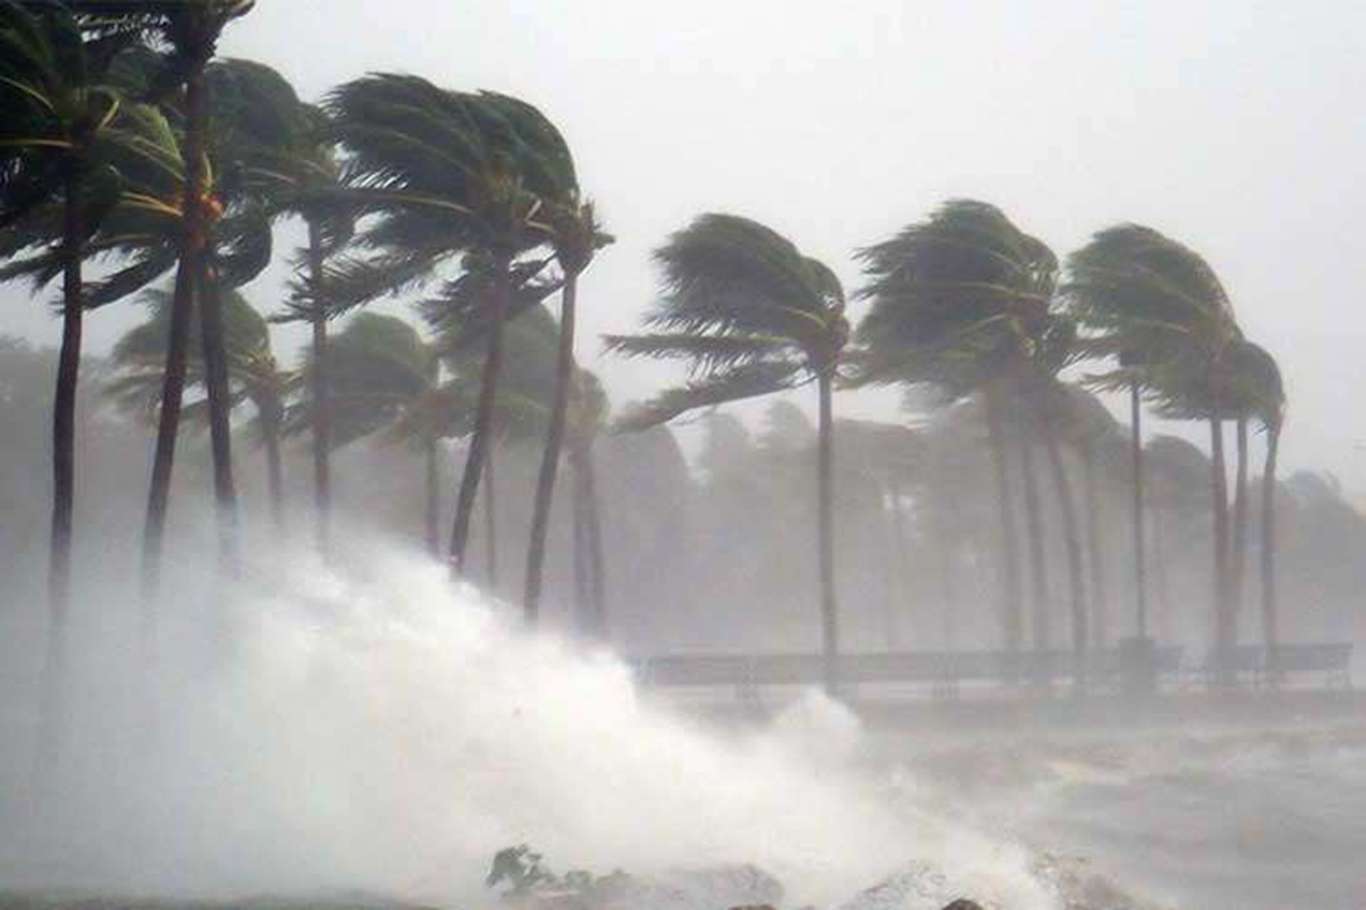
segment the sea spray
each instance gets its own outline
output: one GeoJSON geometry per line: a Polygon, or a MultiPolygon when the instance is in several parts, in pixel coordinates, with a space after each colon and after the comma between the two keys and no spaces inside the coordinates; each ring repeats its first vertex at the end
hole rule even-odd
{"type": "MultiPolygon", "coordinates": [[[[481,884],[493,852],[512,843],[533,843],[561,867],[660,875],[677,870],[749,862],[781,879],[790,905],[830,906],[919,862],[942,878],[944,888],[1017,910],[1052,907],[1049,891],[1032,876],[1025,851],[915,807],[900,789],[859,766],[861,729],[852,713],[816,694],[805,696],[765,729],[741,735],[715,731],[641,699],[627,666],[606,650],[523,629],[514,610],[484,601],[472,589],[452,590],[445,569],[408,553],[377,549],[330,572],[306,557],[276,560],[267,576],[253,575],[223,597],[205,598],[202,576],[179,572],[155,669],[138,668],[125,638],[111,636],[83,647],[68,742],[53,800],[11,815],[0,871],[13,887],[59,886],[165,895],[223,896],[350,889],[471,906],[492,900],[481,884]]],[[[18,807],[9,775],[5,808],[18,807]]],[[[6,753],[5,774],[23,763],[6,753]]]]}

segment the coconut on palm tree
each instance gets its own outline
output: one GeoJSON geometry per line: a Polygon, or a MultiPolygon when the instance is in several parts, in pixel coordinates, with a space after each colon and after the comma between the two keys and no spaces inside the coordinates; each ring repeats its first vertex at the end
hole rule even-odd
{"type": "Polygon", "coordinates": [[[684,413],[729,402],[766,395],[815,381],[818,391],[818,558],[821,582],[820,605],[825,688],[832,695],[838,690],[838,623],[835,586],[832,499],[832,395],[836,371],[849,334],[843,291],[835,274],[824,264],[803,254],[791,241],[761,223],[734,215],[711,213],[697,217],[688,227],[672,235],[654,255],[663,272],[663,296],[646,318],[648,333],[606,336],[607,350],[627,356],[679,360],[688,365],[690,381],[633,407],[620,421],[623,428],[642,429],[666,422],[684,413]]]}

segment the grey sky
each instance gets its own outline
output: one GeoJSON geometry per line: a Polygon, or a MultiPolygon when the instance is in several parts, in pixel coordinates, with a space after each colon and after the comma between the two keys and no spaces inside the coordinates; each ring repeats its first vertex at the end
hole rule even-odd
{"type": "MultiPolygon", "coordinates": [[[[1201,250],[1224,278],[1247,333],[1282,359],[1293,409],[1285,447],[1286,465],[1328,467],[1355,488],[1366,488],[1366,412],[1353,401],[1366,375],[1355,296],[1366,278],[1366,238],[1353,222],[1366,197],[1366,121],[1357,109],[1366,71],[1359,49],[1366,8],[1346,3],[1148,2],[796,2],[792,0],[695,0],[685,4],[593,0],[386,0],[259,0],[257,12],[231,28],[222,51],[276,65],[310,98],[367,70],[406,70],[458,88],[497,88],[536,103],[562,127],[575,152],[582,180],[619,242],[592,267],[583,290],[583,356],[596,358],[598,332],[630,328],[652,295],[648,251],[697,212],[722,208],[766,221],[836,268],[852,289],[859,279],[849,254],[956,195],[991,200],[1064,255],[1098,228],[1123,219],[1147,223],[1201,250]]],[[[655,367],[599,362],[617,402],[649,393],[670,374],[655,367]]],[[[55,340],[55,326],[17,291],[8,291],[0,330],[55,340]]],[[[122,306],[92,319],[91,346],[101,351],[132,317],[122,306]]],[[[283,270],[278,268],[252,288],[252,299],[269,310],[283,270]]],[[[855,413],[885,412],[885,399],[845,396],[836,406],[855,413]]]]}

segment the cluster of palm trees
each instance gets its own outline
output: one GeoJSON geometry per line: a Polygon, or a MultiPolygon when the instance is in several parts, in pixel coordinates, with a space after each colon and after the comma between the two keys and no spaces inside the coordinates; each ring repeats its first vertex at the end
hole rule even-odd
{"type": "Polygon", "coordinates": [[[528,613],[537,607],[550,503],[563,447],[584,474],[585,448],[604,412],[600,388],[575,363],[572,333],[577,280],[609,238],[578,188],[572,157],[558,130],[534,107],[504,94],[449,91],[414,76],[372,75],[344,84],[317,106],[301,102],[287,81],[262,63],[216,58],[221,31],[252,10],[253,0],[2,0],[0,15],[0,241],[6,261],[0,280],[29,279],[37,290],[61,277],[63,331],[53,424],[54,499],[51,547],[49,673],[59,675],[70,595],[76,456],[74,415],[85,311],[137,296],[151,300],[151,318],[120,341],[114,357],[124,372],[110,390],[118,401],[149,413],[158,430],[144,530],[143,585],[148,605],[156,603],[177,440],[185,418],[200,418],[209,429],[221,567],[228,574],[238,571],[240,547],[231,417],[239,402],[250,400],[269,458],[272,489],[280,491],[280,435],[307,430],[313,438],[318,543],[328,549],[331,493],[329,453],[338,445],[383,425],[431,449],[441,436],[466,435],[470,440],[448,552],[453,573],[465,571],[471,515],[492,442],[531,410],[548,427],[526,583],[528,613]],[[292,215],[308,225],[291,300],[279,318],[305,320],[312,328],[312,348],[302,370],[284,371],[270,353],[268,325],[235,293],[272,261],[275,224],[292,215]],[[377,316],[355,320],[334,340],[327,336],[330,319],[385,295],[425,285],[437,287],[422,309],[437,338],[429,345],[407,324],[377,316]],[[552,370],[530,393],[514,380],[530,357],[507,327],[537,318],[552,370]],[[334,371],[346,360],[362,362],[365,387],[333,386],[334,371]],[[562,304],[558,326],[538,304],[557,290],[562,304]],[[186,389],[202,389],[202,400],[187,400],[186,389]]]}
{"type": "MultiPolygon", "coordinates": [[[[232,574],[241,561],[231,416],[248,401],[267,456],[274,522],[283,528],[280,440],[295,433],[311,439],[317,546],[329,552],[332,485],[329,455],[338,445],[379,432],[421,448],[428,464],[427,542],[439,551],[436,460],[441,438],[469,440],[445,556],[456,577],[467,571],[473,509],[496,442],[518,436],[542,441],[522,599],[528,618],[539,615],[550,512],[562,455],[574,469],[580,592],[594,626],[603,624],[602,531],[593,503],[592,440],[606,424],[606,395],[574,355],[578,279],[610,240],[578,184],[572,153],[557,128],[533,106],[504,94],[447,90],[415,75],[373,74],[340,85],[317,106],[302,102],[287,81],[263,64],[216,57],[219,34],[253,8],[252,0],[0,0],[0,280],[29,279],[39,289],[61,278],[63,331],[54,415],[50,667],[59,668],[70,587],[76,445],[72,434],[84,312],[134,297],[149,302],[149,318],[118,343],[112,396],[158,426],[144,530],[143,581],[148,604],[156,602],[178,432],[187,419],[209,428],[221,567],[232,574]],[[275,225],[294,216],[308,227],[288,302],[273,318],[308,322],[312,343],[299,369],[284,369],[271,352],[269,324],[237,292],[272,261],[275,225]],[[330,321],[377,299],[417,291],[430,342],[402,319],[361,312],[333,336],[330,321]],[[542,304],[558,294],[558,321],[542,304]]],[[[1132,394],[1138,636],[1146,637],[1139,415],[1145,399],[1167,416],[1208,420],[1212,434],[1216,642],[1230,644],[1247,543],[1247,425],[1258,422],[1269,432],[1263,540],[1272,540],[1274,461],[1284,401],[1274,360],[1242,337],[1219,280],[1198,255],[1152,230],[1129,225],[1100,232],[1062,268],[1054,253],[989,204],[958,200],[858,255],[867,281],[855,296],[869,308],[855,331],[845,315],[846,295],[834,271],[767,226],[730,214],[703,214],[656,252],[663,292],[642,333],[607,337],[611,353],[682,360],[690,381],[628,410],[616,424],[623,432],[659,425],[687,412],[815,384],[818,390],[817,555],[827,687],[837,689],[838,615],[835,578],[833,400],[836,390],[890,384],[933,390],[940,403],[979,399],[998,484],[1001,621],[1006,648],[1023,649],[1025,620],[1010,460],[1022,460],[1036,648],[1049,646],[1048,590],[1033,457],[1042,451],[1064,521],[1074,651],[1086,651],[1088,611],[1083,532],[1063,450],[1089,451],[1087,399],[1062,377],[1083,359],[1118,362],[1084,382],[1132,394]],[[1237,425],[1236,493],[1228,503],[1222,426],[1237,425]]],[[[1262,547],[1267,640],[1275,642],[1273,555],[1262,547]]]]}
{"type": "Polygon", "coordinates": [[[930,392],[941,406],[972,397],[980,402],[997,490],[1002,639],[1008,652],[1023,648],[1025,619],[1011,459],[1019,459],[1032,592],[1032,645],[1040,651],[1051,647],[1050,592],[1034,452],[1043,452],[1058,509],[1066,556],[1072,648],[1081,669],[1090,638],[1088,596],[1104,584],[1094,542],[1088,583],[1081,518],[1063,452],[1070,446],[1081,455],[1085,500],[1092,501],[1097,416],[1095,400],[1062,376],[1081,371],[1081,386],[1129,391],[1132,406],[1136,636],[1141,643],[1148,639],[1141,418],[1145,398],[1165,416],[1208,421],[1211,434],[1214,638],[1216,655],[1233,646],[1248,539],[1248,423],[1259,422],[1268,435],[1263,501],[1262,589],[1264,634],[1274,656],[1276,629],[1274,560],[1275,462],[1285,398],[1275,360],[1240,332],[1227,294],[1210,266],[1195,252],[1149,228],[1127,224],[1101,231],[1063,265],[1045,243],[1019,229],[1001,210],[979,201],[957,200],[858,254],[867,281],[857,294],[869,309],[852,335],[844,315],[845,294],[830,268],[802,254],[794,244],[766,226],[733,215],[706,214],[678,233],[655,255],[664,273],[664,296],[646,319],[646,333],[608,337],[607,348],[625,355],[680,359],[691,369],[691,381],[634,407],[621,421],[628,427],[651,426],[688,411],[816,383],[819,392],[818,547],[826,683],[836,688],[838,642],[831,518],[832,389],[894,384],[930,392]],[[1223,444],[1224,424],[1231,419],[1237,428],[1236,491],[1230,508],[1223,444]],[[1085,372],[1084,360],[1102,364],[1099,372],[1085,372]]]}

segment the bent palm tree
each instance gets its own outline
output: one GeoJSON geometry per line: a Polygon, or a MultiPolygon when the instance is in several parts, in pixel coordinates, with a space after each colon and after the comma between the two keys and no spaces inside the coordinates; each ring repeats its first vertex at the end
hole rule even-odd
{"type": "MultiPolygon", "coordinates": [[[[1068,261],[1071,275],[1066,295],[1077,322],[1101,336],[1094,344],[1121,355],[1120,371],[1096,378],[1097,387],[1120,385],[1136,390],[1140,384],[1163,402],[1169,412],[1209,419],[1212,453],[1210,477],[1214,534],[1213,579],[1216,649],[1229,646],[1229,538],[1226,482],[1221,424],[1229,405],[1221,400],[1228,353],[1239,334],[1227,293],[1208,264],[1193,251],[1148,227],[1122,225],[1101,231],[1068,261]]],[[[1141,499],[1136,499],[1136,528],[1141,520],[1141,499]]],[[[1136,462],[1136,490],[1141,479],[1136,462]]],[[[1145,616],[1140,600],[1140,623],[1145,616]]]]}
{"type": "Polygon", "coordinates": [[[444,90],[414,76],[374,75],[345,84],[331,95],[326,106],[348,155],[344,195],[357,215],[371,218],[356,240],[364,256],[336,266],[329,284],[334,306],[347,307],[429,280],[460,253],[475,252],[486,258],[491,287],[484,305],[487,339],[474,432],[459,490],[450,548],[452,573],[463,575],[470,520],[489,445],[503,354],[503,325],[511,310],[516,257],[553,239],[553,227],[541,218],[548,203],[572,197],[577,187],[569,149],[555,127],[534,107],[511,97],[490,93],[471,94],[444,90]]]}
{"type": "Polygon", "coordinates": [[[997,207],[968,199],[945,203],[926,220],[908,226],[892,238],[860,252],[869,283],[859,294],[871,302],[871,309],[860,326],[858,338],[862,346],[854,381],[865,383],[900,383],[933,389],[946,404],[975,393],[982,394],[999,507],[1000,605],[1006,650],[1018,652],[1023,634],[1017,533],[1007,457],[1007,415],[1018,380],[1030,371],[1029,358],[1036,339],[1045,327],[1056,281],[1057,260],[1044,243],[1020,230],[997,207]]]}
{"type": "Polygon", "coordinates": [[[792,242],[760,223],[733,215],[713,213],[702,215],[654,253],[662,270],[664,295],[645,320],[652,333],[606,336],[607,349],[626,356],[682,360],[688,364],[691,380],[629,410],[620,423],[626,429],[642,429],[666,422],[685,412],[777,392],[815,381],[819,392],[818,489],[818,553],[821,583],[820,599],[825,688],[832,695],[838,691],[838,632],[832,518],[832,394],[835,375],[849,333],[842,287],[829,267],[802,254],[792,242]]]}
{"type": "Polygon", "coordinates": [[[90,235],[120,196],[122,182],[108,161],[109,128],[121,111],[120,95],[106,83],[110,65],[127,38],[120,33],[86,41],[75,19],[61,6],[30,13],[16,2],[0,1],[0,252],[9,256],[52,242],[50,248],[10,263],[0,273],[0,281],[29,276],[39,288],[62,276],[62,332],[52,418],[53,497],[49,557],[49,605],[51,617],[47,647],[44,718],[50,735],[57,736],[62,708],[58,691],[63,674],[66,618],[69,611],[75,492],[75,419],[85,302],[82,264],[90,235]]]}
{"type": "Polygon", "coordinates": [[[589,263],[595,249],[611,240],[599,229],[592,205],[586,204],[560,212],[554,220],[556,257],[564,273],[554,394],[550,412],[543,457],[536,485],[524,591],[524,607],[528,620],[534,623],[538,612],[542,586],[546,540],[557,472],[564,438],[572,385],[575,381],[577,367],[574,355],[574,341],[578,277],[589,263]]]}

